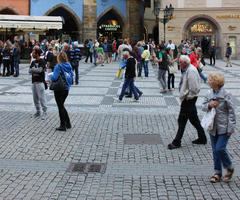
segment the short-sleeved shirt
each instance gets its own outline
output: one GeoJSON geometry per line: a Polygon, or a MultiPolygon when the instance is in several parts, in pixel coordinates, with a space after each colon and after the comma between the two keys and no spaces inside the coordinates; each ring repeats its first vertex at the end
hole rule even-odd
{"type": "Polygon", "coordinates": [[[158,57],[160,60],[162,57],[162,53],[160,51],[158,57]]]}

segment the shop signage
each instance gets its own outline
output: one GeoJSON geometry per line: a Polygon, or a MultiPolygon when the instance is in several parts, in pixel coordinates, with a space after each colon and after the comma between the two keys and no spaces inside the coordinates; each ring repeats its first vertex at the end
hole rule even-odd
{"type": "Polygon", "coordinates": [[[197,24],[193,24],[190,28],[190,32],[193,33],[212,33],[213,31],[211,27],[208,23],[195,23],[197,24]]]}
{"type": "Polygon", "coordinates": [[[101,25],[104,31],[116,31],[122,27],[119,25],[111,25],[103,24],[101,25]]]}
{"type": "Polygon", "coordinates": [[[224,14],[222,15],[216,15],[216,18],[240,18],[240,14],[224,14]]]}

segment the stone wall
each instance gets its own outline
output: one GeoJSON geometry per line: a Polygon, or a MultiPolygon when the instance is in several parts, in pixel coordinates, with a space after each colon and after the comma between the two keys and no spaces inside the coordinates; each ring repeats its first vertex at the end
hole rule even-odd
{"type": "Polygon", "coordinates": [[[87,39],[96,39],[97,21],[96,22],[97,7],[96,0],[84,0],[83,15],[83,40],[85,41],[87,39]]]}
{"type": "Polygon", "coordinates": [[[123,32],[123,37],[128,38],[129,38],[134,41],[136,40],[137,41],[144,38],[143,34],[144,32],[143,26],[143,22],[141,16],[141,3],[140,5],[141,0],[127,0],[127,18],[125,26],[125,30],[123,32]]]}
{"type": "Polygon", "coordinates": [[[0,3],[0,13],[1,11],[1,10],[8,9],[14,12],[15,14],[20,15],[29,15],[29,1],[27,0],[1,0],[0,3]]]}

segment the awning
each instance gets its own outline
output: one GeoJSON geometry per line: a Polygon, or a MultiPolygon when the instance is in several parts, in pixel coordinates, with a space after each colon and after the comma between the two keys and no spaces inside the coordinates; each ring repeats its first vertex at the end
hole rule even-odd
{"type": "Polygon", "coordinates": [[[0,29],[3,28],[8,28],[27,29],[38,29],[42,30],[55,29],[62,29],[62,25],[63,21],[61,17],[59,16],[33,16],[15,15],[0,15],[0,29]]]}

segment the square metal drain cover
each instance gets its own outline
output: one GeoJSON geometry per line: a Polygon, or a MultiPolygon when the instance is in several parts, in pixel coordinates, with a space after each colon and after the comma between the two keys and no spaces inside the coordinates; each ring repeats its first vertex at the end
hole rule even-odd
{"type": "Polygon", "coordinates": [[[71,163],[68,169],[66,170],[69,172],[88,173],[105,173],[106,169],[106,164],[100,163],[71,163]]]}
{"type": "Polygon", "coordinates": [[[148,144],[152,145],[157,144],[163,144],[163,142],[159,134],[124,134],[124,144],[148,144]]]}

